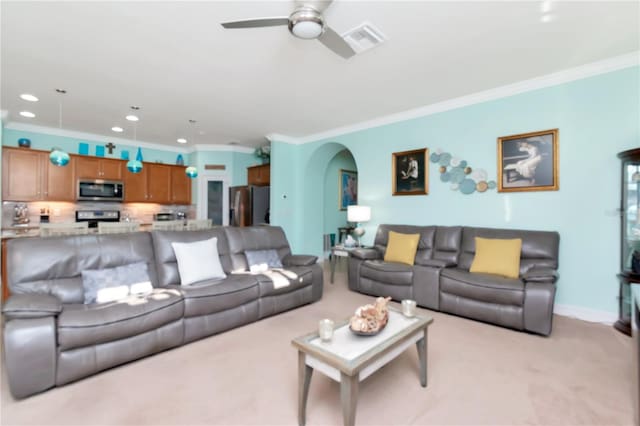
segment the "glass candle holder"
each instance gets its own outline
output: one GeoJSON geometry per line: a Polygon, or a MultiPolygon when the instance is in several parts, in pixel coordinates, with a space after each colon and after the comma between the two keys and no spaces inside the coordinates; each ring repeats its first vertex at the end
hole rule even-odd
{"type": "Polygon", "coordinates": [[[328,341],[332,339],[334,328],[334,322],[329,319],[323,319],[319,321],[319,325],[318,327],[320,339],[323,341],[328,341]]]}
{"type": "Polygon", "coordinates": [[[417,307],[416,301],[408,299],[404,299],[406,300],[402,300],[402,312],[405,316],[409,317],[413,317],[415,315],[416,311],[416,305],[417,307]]]}

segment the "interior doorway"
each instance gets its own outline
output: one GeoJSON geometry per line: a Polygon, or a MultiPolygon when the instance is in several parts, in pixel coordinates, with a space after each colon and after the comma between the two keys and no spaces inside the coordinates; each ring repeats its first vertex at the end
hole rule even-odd
{"type": "Polygon", "coordinates": [[[229,225],[229,180],[227,174],[216,174],[215,173],[202,175],[198,179],[198,191],[197,214],[197,219],[212,219],[212,225],[229,225]]]}

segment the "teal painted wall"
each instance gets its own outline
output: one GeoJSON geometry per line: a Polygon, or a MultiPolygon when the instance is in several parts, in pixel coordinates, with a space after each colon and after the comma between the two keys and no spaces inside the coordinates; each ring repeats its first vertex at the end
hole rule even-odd
{"type": "Polygon", "coordinates": [[[332,233],[338,233],[337,228],[347,226],[347,214],[346,210],[340,210],[339,205],[339,174],[342,169],[346,170],[357,171],[357,167],[351,154],[347,149],[339,152],[332,158],[327,166],[324,178],[324,208],[323,225],[325,234],[332,233]]]}
{"type": "Polygon", "coordinates": [[[346,147],[351,151],[358,166],[359,180],[359,203],[372,206],[372,219],[365,227],[364,244],[372,243],[377,225],[383,223],[461,225],[558,231],[561,235],[559,280],[556,303],[616,313],[618,285],[615,276],[619,268],[619,225],[620,164],[616,156],[617,152],[640,146],[640,68],[633,67],[610,73],[445,112],[343,135],[298,146],[275,141],[272,156],[272,195],[289,194],[286,203],[273,198],[272,220],[285,228],[294,252],[321,255],[323,226],[324,197],[310,196],[324,190],[324,175],[333,151],[346,147]],[[464,195],[449,189],[449,184],[440,183],[438,169],[429,163],[429,196],[391,196],[391,156],[393,152],[427,147],[432,151],[439,147],[468,161],[473,167],[486,169],[491,179],[496,179],[496,137],[553,128],[559,128],[559,159],[560,191],[500,193],[494,191],[464,195]],[[282,163],[290,165],[286,169],[278,167],[282,163]]]}

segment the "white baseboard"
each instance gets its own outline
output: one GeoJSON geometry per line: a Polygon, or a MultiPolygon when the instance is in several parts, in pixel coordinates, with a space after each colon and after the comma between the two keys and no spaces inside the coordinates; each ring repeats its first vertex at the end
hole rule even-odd
{"type": "Polygon", "coordinates": [[[579,319],[584,321],[600,323],[611,325],[618,319],[618,315],[614,313],[576,306],[557,304],[554,307],[554,314],[579,319]]]}

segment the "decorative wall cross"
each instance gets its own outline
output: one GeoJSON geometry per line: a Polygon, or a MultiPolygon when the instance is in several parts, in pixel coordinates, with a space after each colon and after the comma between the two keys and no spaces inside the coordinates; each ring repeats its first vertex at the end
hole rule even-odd
{"type": "Polygon", "coordinates": [[[113,153],[113,149],[117,148],[115,147],[117,146],[110,142],[104,146],[108,149],[108,153],[111,154],[113,153]]]}

